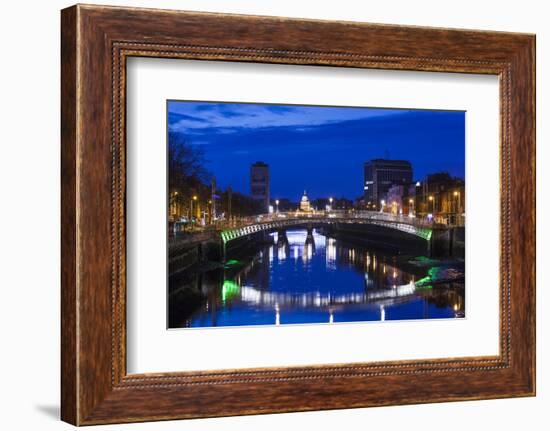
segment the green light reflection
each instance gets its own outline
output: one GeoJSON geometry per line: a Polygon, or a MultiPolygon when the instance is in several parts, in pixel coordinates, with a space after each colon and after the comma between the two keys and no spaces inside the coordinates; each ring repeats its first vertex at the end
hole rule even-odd
{"type": "Polygon", "coordinates": [[[237,295],[240,291],[240,287],[238,284],[231,280],[225,280],[222,287],[222,302],[224,303],[228,300],[230,300],[237,295]]]}

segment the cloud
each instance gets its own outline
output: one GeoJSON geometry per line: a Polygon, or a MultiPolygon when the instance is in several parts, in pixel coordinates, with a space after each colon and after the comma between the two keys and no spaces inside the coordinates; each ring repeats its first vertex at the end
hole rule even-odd
{"type": "Polygon", "coordinates": [[[222,103],[210,102],[189,102],[171,101],[169,105],[169,128],[173,131],[192,133],[199,133],[209,129],[216,129],[215,133],[231,133],[233,129],[256,129],[276,127],[300,127],[302,131],[307,131],[314,127],[346,121],[357,120],[394,115],[407,111],[369,108],[354,108],[282,105],[266,104],[222,103]]]}

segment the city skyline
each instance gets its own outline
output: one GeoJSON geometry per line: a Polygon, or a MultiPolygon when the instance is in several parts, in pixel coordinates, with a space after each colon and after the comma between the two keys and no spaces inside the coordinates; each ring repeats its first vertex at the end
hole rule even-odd
{"type": "Polygon", "coordinates": [[[269,165],[271,178],[270,193],[273,199],[280,198],[298,200],[306,189],[311,199],[333,196],[354,200],[363,194],[363,175],[364,163],[372,159],[385,158],[410,160],[413,170],[413,178],[417,180],[435,172],[447,172],[456,177],[464,178],[464,165],[465,113],[461,111],[445,111],[287,105],[168,101],[168,128],[171,133],[180,133],[186,142],[204,152],[205,168],[216,177],[218,187],[224,189],[228,187],[246,195],[250,194],[249,170],[252,164],[261,161],[269,165]]]}
{"type": "Polygon", "coordinates": [[[231,103],[168,101],[168,210],[167,225],[169,268],[168,326],[174,328],[303,324],[445,318],[456,319],[465,318],[465,225],[466,221],[464,167],[465,112],[231,103]]]}

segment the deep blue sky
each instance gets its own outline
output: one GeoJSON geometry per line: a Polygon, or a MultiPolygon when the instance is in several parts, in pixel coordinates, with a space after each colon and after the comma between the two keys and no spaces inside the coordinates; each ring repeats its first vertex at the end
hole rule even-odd
{"type": "Polygon", "coordinates": [[[237,191],[249,195],[249,166],[256,161],[264,161],[270,165],[272,198],[288,198],[296,202],[306,189],[311,199],[330,196],[354,199],[363,194],[363,163],[374,158],[406,159],[412,163],[414,180],[420,180],[430,173],[445,171],[464,179],[465,161],[465,112],[443,111],[286,105],[168,101],[168,130],[182,133],[189,144],[199,147],[204,152],[207,169],[216,177],[219,187],[224,189],[230,185],[237,191]]]}

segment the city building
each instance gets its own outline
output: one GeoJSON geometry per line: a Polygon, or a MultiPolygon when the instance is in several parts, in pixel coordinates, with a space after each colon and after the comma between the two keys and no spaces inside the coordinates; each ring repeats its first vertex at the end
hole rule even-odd
{"type": "Polygon", "coordinates": [[[264,205],[266,213],[268,211],[270,204],[270,183],[269,166],[263,162],[259,161],[251,165],[250,176],[251,197],[256,200],[261,201],[264,205]]]}
{"type": "Polygon", "coordinates": [[[407,192],[407,197],[404,202],[405,212],[407,215],[416,217],[417,215],[418,204],[417,203],[418,199],[417,196],[419,195],[421,188],[421,183],[419,182],[413,183],[409,185],[407,192]]]}
{"type": "Polygon", "coordinates": [[[383,199],[385,203],[384,210],[396,215],[408,215],[413,216],[415,215],[416,189],[416,183],[410,184],[395,184],[391,186],[383,199]]]}
{"type": "Polygon", "coordinates": [[[412,181],[413,172],[410,161],[400,160],[374,159],[365,163],[364,168],[364,182],[363,186],[364,192],[365,202],[368,208],[376,209],[381,207],[383,199],[392,185],[409,185],[412,181]]]}
{"type": "Polygon", "coordinates": [[[311,212],[312,210],[312,208],[308,197],[306,191],[304,191],[304,193],[301,199],[299,208],[301,212],[311,212]]]}
{"type": "Polygon", "coordinates": [[[447,172],[442,172],[428,175],[417,189],[417,194],[415,204],[418,209],[418,214],[423,215],[432,214],[435,221],[445,224],[456,224],[460,225],[464,224],[465,184],[463,179],[452,177],[447,172]]]}
{"type": "Polygon", "coordinates": [[[298,206],[299,205],[294,202],[290,201],[290,199],[286,198],[278,198],[280,199],[272,200],[271,205],[273,206],[275,211],[284,212],[295,210],[298,206]]]}
{"type": "Polygon", "coordinates": [[[406,198],[406,192],[409,188],[404,185],[400,184],[393,184],[388,190],[386,194],[385,201],[387,210],[395,215],[399,214],[403,214],[403,210],[404,202],[406,198]]]}

